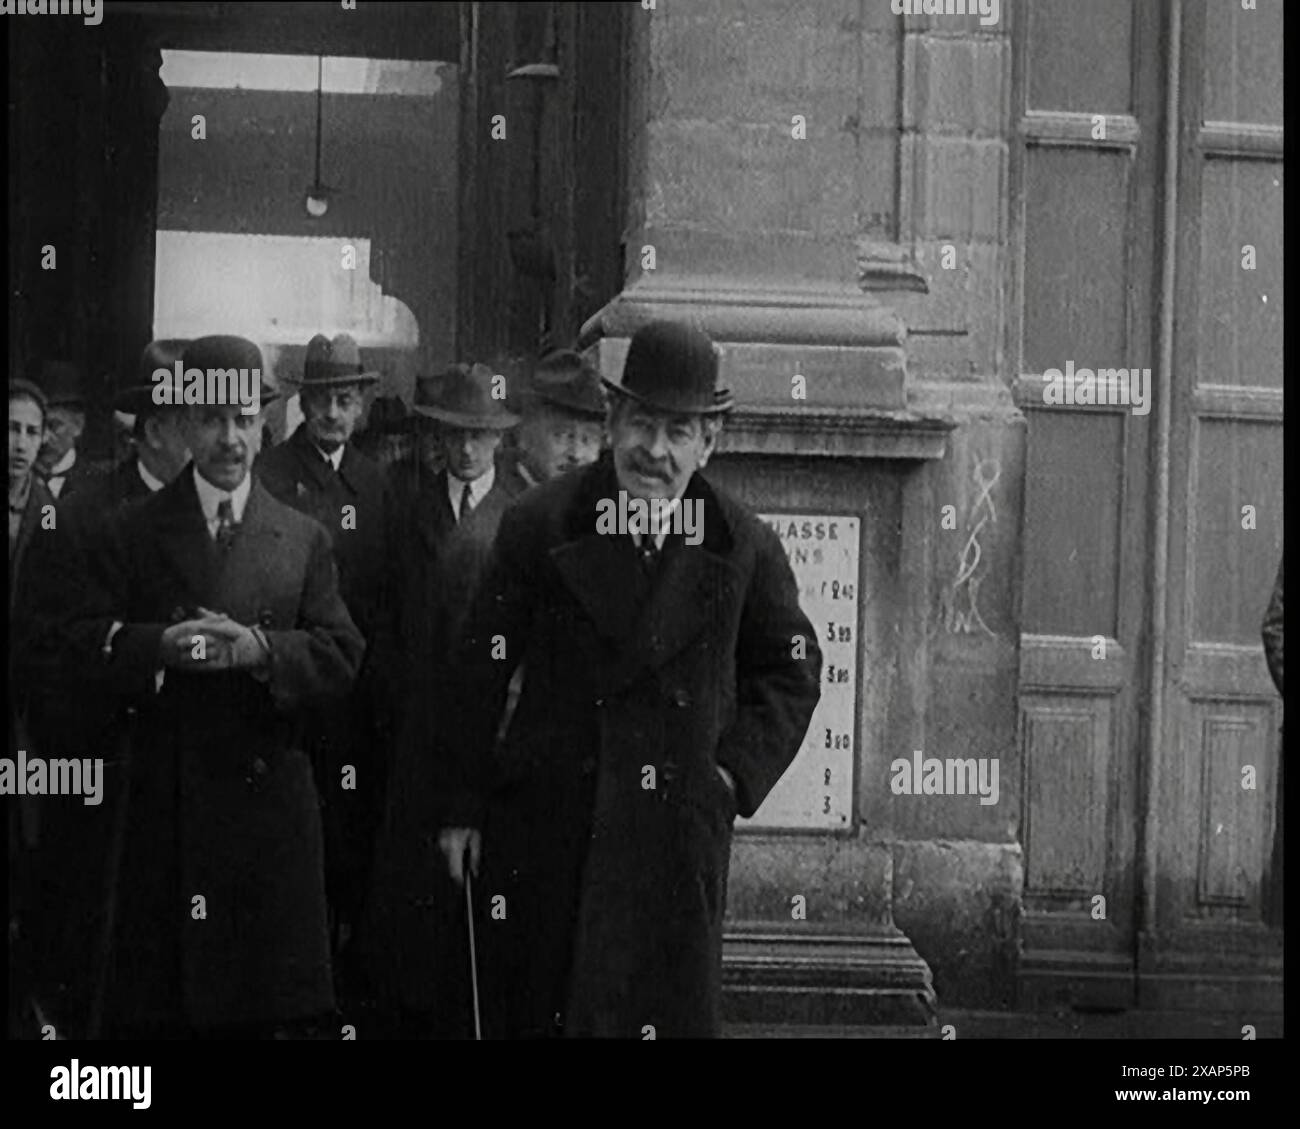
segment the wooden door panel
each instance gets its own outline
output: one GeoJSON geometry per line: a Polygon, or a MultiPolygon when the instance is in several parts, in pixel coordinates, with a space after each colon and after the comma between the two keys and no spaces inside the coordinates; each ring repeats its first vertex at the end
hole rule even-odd
{"type": "Polygon", "coordinates": [[[1167,658],[1168,736],[1160,743],[1156,915],[1144,938],[1141,972],[1149,1000],[1158,1007],[1211,993],[1218,1004],[1259,1010],[1280,1010],[1280,934],[1262,925],[1260,887],[1272,840],[1279,747],[1280,703],[1265,669],[1259,629],[1282,547],[1282,413],[1281,374],[1283,301],[1280,233],[1282,220],[1281,3],[1262,0],[1253,12],[1223,0],[1184,4],[1182,59],[1185,73],[1179,127],[1178,232],[1172,416],[1167,658]],[[1243,247],[1255,248],[1255,270],[1244,269],[1243,247]]]}

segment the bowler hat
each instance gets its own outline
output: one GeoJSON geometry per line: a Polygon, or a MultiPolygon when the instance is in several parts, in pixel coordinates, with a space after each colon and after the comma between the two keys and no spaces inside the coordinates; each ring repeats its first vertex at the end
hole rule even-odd
{"type": "Polygon", "coordinates": [[[505,430],[517,425],[520,417],[506,408],[504,401],[492,395],[495,375],[486,365],[455,364],[439,375],[418,377],[412,408],[420,415],[462,428],[505,430]]]}
{"type": "Polygon", "coordinates": [[[544,404],[579,417],[603,420],[606,412],[606,400],[599,373],[581,354],[572,350],[555,350],[542,357],[535,368],[526,391],[526,402],[529,407],[544,404]]]}
{"type": "Polygon", "coordinates": [[[688,325],[657,319],[641,327],[631,338],[620,383],[603,380],[609,388],[662,412],[677,414],[721,414],[731,409],[735,403],[729,391],[717,388],[718,356],[716,348],[706,333],[688,325]]]}
{"type": "Polygon", "coordinates": [[[261,351],[257,345],[248,339],[232,335],[210,335],[190,341],[185,347],[182,356],[183,367],[186,372],[192,368],[206,371],[210,369],[241,369],[256,370],[260,373],[259,398],[263,405],[277,398],[280,393],[267,379],[261,351]]]}
{"type": "Polygon", "coordinates": [[[365,370],[361,360],[360,350],[354,339],[346,334],[338,334],[331,340],[323,334],[317,334],[309,342],[307,346],[300,389],[326,386],[352,384],[371,384],[379,379],[379,372],[365,370]]]}
{"type": "Polygon", "coordinates": [[[41,361],[32,380],[43,389],[48,407],[66,407],[78,409],[84,408],[84,399],[81,370],[71,362],[45,359],[41,361]]]}
{"type": "Polygon", "coordinates": [[[160,405],[155,402],[153,393],[157,383],[153,378],[153,373],[159,369],[174,371],[175,361],[180,360],[189,342],[183,339],[160,339],[151,342],[145,347],[139,360],[133,382],[119,388],[113,397],[112,406],[114,410],[134,415],[147,414],[169,405],[160,405]]]}

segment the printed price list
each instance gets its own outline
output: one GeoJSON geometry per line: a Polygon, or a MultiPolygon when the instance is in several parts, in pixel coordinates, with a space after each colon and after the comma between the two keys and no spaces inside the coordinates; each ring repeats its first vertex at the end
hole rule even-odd
{"type": "Polygon", "coordinates": [[[813,625],[823,657],[820,700],[797,758],[751,820],[738,820],[738,827],[761,829],[840,829],[848,826],[851,818],[859,644],[859,598],[860,518],[839,515],[765,514],[760,516],[779,536],[798,585],[801,607],[813,625]]]}

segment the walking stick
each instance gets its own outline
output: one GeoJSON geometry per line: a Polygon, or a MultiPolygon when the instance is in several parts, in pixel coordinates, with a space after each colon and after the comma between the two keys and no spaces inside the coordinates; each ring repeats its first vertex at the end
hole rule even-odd
{"type": "Polygon", "coordinates": [[[472,889],[472,882],[467,849],[463,867],[467,914],[474,1024],[476,1041],[482,1039],[478,988],[472,889]]]}

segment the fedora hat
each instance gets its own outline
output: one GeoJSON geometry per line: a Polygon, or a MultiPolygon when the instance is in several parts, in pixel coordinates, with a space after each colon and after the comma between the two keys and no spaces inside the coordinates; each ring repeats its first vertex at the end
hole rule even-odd
{"type": "Polygon", "coordinates": [[[190,341],[185,345],[182,355],[183,369],[187,372],[192,368],[206,371],[210,369],[239,369],[258,370],[260,374],[259,385],[259,401],[264,405],[278,398],[280,394],[278,389],[268,381],[260,348],[250,340],[235,335],[210,335],[190,341]]]}
{"type": "Polygon", "coordinates": [[[631,338],[619,384],[602,377],[607,387],[659,411],[674,414],[720,414],[728,411],[735,405],[730,391],[717,388],[718,352],[711,339],[702,331],[681,323],[657,319],[641,327],[631,338]]]}
{"type": "Polygon", "coordinates": [[[419,415],[461,428],[505,430],[515,426],[521,418],[508,409],[503,401],[492,396],[495,373],[483,364],[455,364],[440,374],[418,378],[412,408],[419,415]]]}
{"type": "Polygon", "coordinates": [[[601,420],[605,418],[607,402],[599,373],[581,353],[571,350],[555,350],[542,357],[537,364],[526,389],[525,402],[528,408],[543,404],[577,417],[601,420]]]}
{"type": "Polygon", "coordinates": [[[41,361],[31,376],[32,382],[38,384],[43,391],[49,408],[64,407],[84,409],[83,379],[81,371],[75,364],[66,361],[45,359],[41,361]]]}
{"type": "Polygon", "coordinates": [[[338,334],[331,340],[323,334],[316,334],[307,345],[299,391],[310,388],[350,384],[370,384],[380,379],[378,371],[365,370],[358,345],[350,335],[338,334]]]}
{"type": "Polygon", "coordinates": [[[154,402],[153,393],[156,383],[152,376],[158,368],[174,371],[175,362],[181,358],[189,342],[183,339],[159,339],[149,343],[143,350],[132,382],[116,390],[112,402],[112,409],[134,415],[144,414],[168,407],[154,402]]]}

